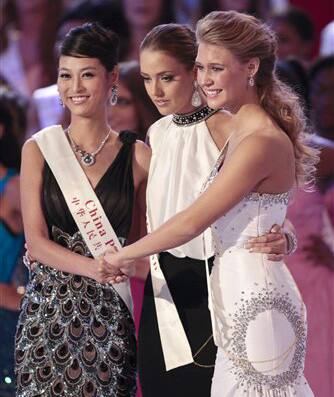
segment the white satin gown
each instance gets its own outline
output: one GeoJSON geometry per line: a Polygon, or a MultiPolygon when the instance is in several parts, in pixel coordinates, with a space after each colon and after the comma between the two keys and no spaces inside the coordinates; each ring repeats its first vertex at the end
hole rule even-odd
{"type": "MultiPolygon", "coordinates": [[[[245,197],[226,214],[215,222],[211,227],[215,249],[215,257],[214,266],[209,280],[210,306],[213,324],[214,340],[218,347],[215,370],[212,384],[211,397],[289,397],[314,396],[303,375],[307,328],[305,307],[297,287],[289,271],[283,262],[273,262],[268,260],[265,254],[253,253],[244,248],[244,244],[250,237],[263,235],[270,230],[273,224],[282,224],[285,218],[290,192],[278,194],[266,194],[250,193],[245,197]]],[[[216,175],[223,156],[221,155],[209,178],[209,184],[216,175]]]]}

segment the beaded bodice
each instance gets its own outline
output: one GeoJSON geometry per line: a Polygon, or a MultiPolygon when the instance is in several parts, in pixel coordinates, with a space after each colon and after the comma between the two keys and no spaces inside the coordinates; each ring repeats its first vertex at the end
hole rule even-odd
{"type": "MultiPolygon", "coordinates": [[[[215,221],[211,227],[215,252],[215,255],[219,255],[227,249],[234,247],[243,247],[244,243],[251,237],[261,236],[269,231],[274,224],[282,225],[286,216],[287,208],[291,193],[291,191],[280,193],[265,193],[251,192],[248,194],[223,216],[215,221]]],[[[202,190],[205,190],[213,181],[217,175],[226,155],[227,144],[220,154],[202,190]]]]}
{"type": "Polygon", "coordinates": [[[262,194],[252,192],[247,195],[235,206],[223,216],[213,223],[212,228],[211,226],[216,254],[220,254],[227,249],[234,247],[242,247],[247,240],[251,237],[260,236],[268,232],[274,224],[282,225],[286,215],[290,192],[275,194],[266,193],[262,194]]]}

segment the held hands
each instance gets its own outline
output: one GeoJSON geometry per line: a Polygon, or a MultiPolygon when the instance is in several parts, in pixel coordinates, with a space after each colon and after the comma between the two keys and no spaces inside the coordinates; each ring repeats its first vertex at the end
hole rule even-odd
{"type": "Polygon", "coordinates": [[[103,282],[114,283],[120,283],[125,281],[134,274],[134,267],[132,263],[129,263],[123,259],[122,259],[120,251],[115,247],[114,247],[105,252],[103,257],[99,259],[98,271],[103,282]]]}
{"type": "Polygon", "coordinates": [[[251,252],[264,253],[268,254],[267,258],[272,261],[281,261],[287,252],[287,240],[283,231],[282,227],[278,225],[274,225],[268,233],[262,236],[249,239],[247,243],[245,244],[245,248],[251,252]]]}

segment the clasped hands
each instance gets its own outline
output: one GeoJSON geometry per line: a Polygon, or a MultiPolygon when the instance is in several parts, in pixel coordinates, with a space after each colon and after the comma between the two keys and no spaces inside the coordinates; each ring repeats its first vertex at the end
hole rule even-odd
{"type": "MultiPolygon", "coordinates": [[[[100,258],[92,260],[92,264],[87,273],[82,275],[92,278],[101,283],[120,283],[126,281],[127,279],[135,274],[135,266],[134,261],[125,260],[122,254],[122,250],[118,250],[115,246],[104,253],[100,258]]],[[[275,224],[270,231],[266,235],[250,239],[244,247],[250,251],[267,254],[267,258],[272,261],[281,261],[287,250],[287,242],[281,227],[275,224]]],[[[37,263],[27,249],[24,263],[29,269],[33,270],[37,263]]]]}
{"type": "Polygon", "coordinates": [[[105,252],[98,260],[98,272],[101,280],[106,283],[120,283],[126,281],[130,277],[134,275],[135,271],[133,260],[129,263],[124,261],[121,257],[120,252],[116,247],[112,247],[105,252]]]}
{"type": "MultiPolygon", "coordinates": [[[[135,273],[135,268],[134,261],[129,262],[128,260],[124,260],[120,251],[115,247],[113,247],[104,253],[104,254],[99,260],[98,273],[102,282],[111,283],[119,283],[125,281],[135,273]]],[[[281,227],[275,224],[267,234],[259,237],[255,237],[251,239],[245,244],[245,248],[249,249],[250,252],[255,252],[267,254],[268,259],[274,261],[278,261],[282,260],[287,250],[287,242],[281,227]]]]}

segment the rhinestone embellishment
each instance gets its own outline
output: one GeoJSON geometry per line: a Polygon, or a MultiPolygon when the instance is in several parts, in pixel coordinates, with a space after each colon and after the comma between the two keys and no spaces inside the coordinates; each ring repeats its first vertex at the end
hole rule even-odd
{"type": "Polygon", "coordinates": [[[299,309],[290,298],[288,293],[279,292],[277,288],[269,289],[264,288],[257,293],[252,292],[251,296],[247,299],[244,294],[240,302],[236,304],[238,308],[233,314],[232,338],[230,347],[226,353],[230,357],[234,364],[234,375],[248,387],[256,386],[259,389],[269,387],[270,390],[284,389],[286,387],[295,385],[297,380],[302,374],[304,359],[306,351],[306,337],[305,310],[302,301],[299,309]],[[275,368],[278,369],[284,362],[288,355],[293,355],[288,369],[279,373],[274,375],[264,372],[259,372],[248,358],[246,343],[246,337],[248,328],[258,315],[267,311],[272,311],[274,310],[283,314],[290,324],[295,334],[295,339],[287,351],[280,357],[273,359],[273,362],[278,363],[275,368]]]}
{"type": "MultiPolygon", "coordinates": [[[[75,397],[82,396],[91,397],[95,396],[104,397],[123,395],[134,397],[136,390],[136,358],[135,331],[132,318],[123,301],[111,285],[101,284],[90,278],[64,272],[39,263],[31,272],[22,306],[16,334],[16,354],[17,396],[22,397],[42,396],[47,397],[75,397]],[[122,380],[118,379],[122,373],[122,380]]],[[[52,239],[58,244],[78,254],[90,256],[89,250],[79,231],[71,235],[54,226],[52,226],[52,239]]]]}
{"type": "Polygon", "coordinates": [[[220,110],[216,109],[212,109],[207,106],[203,108],[194,112],[187,114],[174,114],[172,119],[175,124],[179,126],[189,126],[200,122],[207,119],[209,117],[213,114],[220,110]]]}

